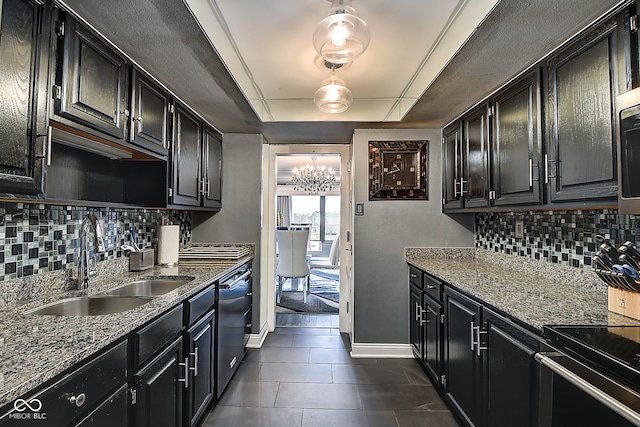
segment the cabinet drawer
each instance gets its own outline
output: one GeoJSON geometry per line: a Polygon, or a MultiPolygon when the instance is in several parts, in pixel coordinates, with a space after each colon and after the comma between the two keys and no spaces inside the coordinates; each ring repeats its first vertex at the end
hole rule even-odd
{"type": "Polygon", "coordinates": [[[442,302],[443,283],[439,280],[425,273],[423,276],[423,288],[428,295],[438,302],[442,302]]]}
{"type": "Polygon", "coordinates": [[[126,340],[63,377],[60,381],[38,393],[23,398],[24,402],[18,399],[9,413],[0,420],[0,425],[6,426],[27,424],[31,421],[42,427],[58,427],[70,424],[81,416],[88,413],[94,407],[107,398],[112,391],[127,381],[127,342],[126,340]],[[16,406],[22,411],[16,410],[16,406]]]}
{"type": "Polygon", "coordinates": [[[410,265],[409,270],[409,278],[410,284],[412,284],[420,288],[422,288],[423,284],[423,272],[420,270],[410,265]]]}
{"type": "Polygon", "coordinates": [[[135,333],[136,339],[136,357],[137,355],[136,367],[141,366],[157,352],[163,348],[177,336],[181,333],[183,325],[183,305],[180,304],[143,328],[135,333]]]}
{"type": "Polygon", "coordinates": [[[212,285],[189,299],[185,303],[187,325],[191,326],[206,313],[214,307],[215,301],[215,286],[212,285]]]}

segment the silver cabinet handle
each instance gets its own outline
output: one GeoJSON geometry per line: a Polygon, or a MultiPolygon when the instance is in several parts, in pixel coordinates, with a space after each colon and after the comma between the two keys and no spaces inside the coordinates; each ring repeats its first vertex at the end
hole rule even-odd
{"type": "Polygon", "coordinates": [[[182,382],[184,382],[184,388],[187,389],[189,385],[189,359],[185,358],[183,363],[178,363],[179,366],[183,366],[184,368],[184,379],[179,378],[177,381],[182,382]]]}
{"type": "Polygon", "coordinates": [[[482,331],[480,326],[476,326],[473,328],[475,332],[475,344],[476,354],[477,356],[481,356],[481,351],[483,350],[487,350],[487,346],[481,346],[481,340],[480,335],[484,332],[486,335],[486,331],[482,331]]]}
{"type": "Polygon", "coordinates": [[[77,407],[82,407],[86,400],[86,396],[83,392],[77,396],[71,396],[69,399],[69,403],[76,406],[77,407]]]}
{"type": "Polygon", "coordinates": [[[432,290],[436,289],[436,286],[434,285],[427,285],[426,288],[430,290],[432,290]]]}
{"type": "Polygon", "coordinates": [[[531,159],[529,159],[529,186],[532,187],[533,187],[533,160],[531,159]]]}
{"type": "Polygon", "coordinates": [[[462,196],[468,193],[468,188],[466,191],[464,188],[465,185],[468,184],[468,179],[467,181],[463,180],[461,180],[460,185],[460,196],[462,196]]]}
{"type": "Polygon", "coordinates": [[[189,355],[194,357],[194,366],[188,369],[194,371],[194,377],[197,377],[198,375],[198,361],[199,357],[198,352],[198,347],[195,347],[194,352],[189,355]]]}
{"type": "Polygon", "coordinates": [[[47,158],[47,166],[51,166],[51,159],[52,139],[52,130],[51,126],[48,126],[47,133],[47,150],[46,154],[47,158]]]}
{"type": "Polygon", "coordinates": [[[475,348],[475,339],[474,322],[470,322],[470,349],[472,352],[475,348]]]}
{"type": "Polygon", "coordinates": [[[598,401],[622,416],[635,425],[640,425],[640,414],[614,398],[565,367],[560,364],[549,357],[544,353],[535,353],[535,359],[543,366],[547,367],[598,401]]]}
{"type": "Polygon", "coordinates": [[[458,183],[457,178],[454,178],[454,196],[453,194],[454,199],[458,197],[458,190],[457,192],[458,183]]]}

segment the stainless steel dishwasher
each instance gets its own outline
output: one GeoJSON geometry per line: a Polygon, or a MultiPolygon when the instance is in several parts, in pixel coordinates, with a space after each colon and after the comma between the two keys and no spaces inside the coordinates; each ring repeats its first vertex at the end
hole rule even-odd
{"type": "Polygon", "coordinates": [[[217,303],[216,314],[217,333],[216,338],[216,396],[219,398],[228,384],[244,356],[246,343],[250,333],[251,323],[252,275],[250,264],[245,264],[229,276],[221,280],[216,289],[216,299],[217,303]]]}

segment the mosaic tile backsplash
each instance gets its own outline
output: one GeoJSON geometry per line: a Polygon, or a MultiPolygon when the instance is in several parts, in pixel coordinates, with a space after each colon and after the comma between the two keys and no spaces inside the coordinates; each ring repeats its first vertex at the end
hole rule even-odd
{"type": "Polygon", "coordinates": [[[500,213],[481,213],[475,215],[475,247],[502,253],[513,254],[540,260],[581,268],[592,268],[592,259],[599,246],[596,242],[596,235],[601,235],[617,248],[628,240],[640,248],[640,215],[620,215],[616,210],[547,211],[500,213]],[[524,238],[516,238],[516,221],[522,221],[524,225],[524,238]]]}
{"type": "Polygon", "coordinates": [[[0,202],[0,281],[13,279],[77,266],[80,250],[80,230],[83,218],[88,212],[96,215],[103,225],[106,252],[97,254],[96,260],[100,261],[119,258],[125,255],[120,246],[131,243],[131,229],[137,233],[138,245],[142,248],[157,248],[157,226],[162,224],[163,219],[181,225],[181,245],[191,244],[191,212],[144,209],[103,208],[20,203],[0,202]]]}

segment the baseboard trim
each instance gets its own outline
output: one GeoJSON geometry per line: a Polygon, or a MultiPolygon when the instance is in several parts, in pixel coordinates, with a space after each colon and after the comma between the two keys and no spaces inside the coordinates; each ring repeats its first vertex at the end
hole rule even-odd
{"type": "Polygon", "coordinates": [[[351,356],[353,358],[415,358],[410,344],[396,344],[374,343],[352,343],[351,356]]]}
{"type": "Polygon", "coordinates": [[[266,338],[268,333],[267,324],[265,323],[261,329],[259,334],[250,334],[246,347],[249,348],[261,348],[263,343],[266,338]]]}

